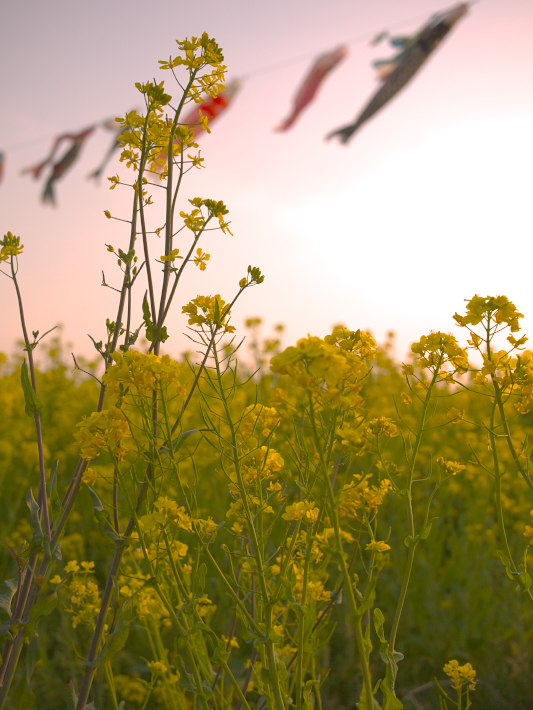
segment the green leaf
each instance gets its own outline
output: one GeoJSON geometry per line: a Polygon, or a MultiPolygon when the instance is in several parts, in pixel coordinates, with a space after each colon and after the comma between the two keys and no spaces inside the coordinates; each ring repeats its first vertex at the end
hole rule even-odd
{"type": "Polygon", "coordinates": [[[496,551],[505,567],[507,575],[511,580],[516,581],[517,574],[511,570],[511,561],[509,557],[505,553],[500,550],[496,551]]]}
{"type": "Polygon", "coordinates": [[[150,307],[148,301],[147,297],[147,293],[145,292],[142,305],[143,315],[145,323],[147,327],[151,325],[153,326],[153,323],[151,319],[150,307]]]}
{"type": "Polygon", "coordinates": [[[272,683],[271,674],[270,670],[266,667],[262,665],[260,672],[261,681],[266,685],[272,687],[272,683]]]}
{"type": "Polygon", "coordinates": [[[279,680],[284,681],[288,679],[288,673],[286,665],[284,661],[282,660],[278,660],[276,664],[279,680]]]}
{"type": "Polygon", "coordinates": [[[39,512],[40,514],[40,508],[35,499],[32,490],[30,486],[26,499],[26,502],[30,511],[30,517],[33,529],[34,530],[33,539],[38,542],[44,537],[43,532],[41,526],[39,512]]]}
{"type": "Polygon", "coordinates": [[[180,686],[191,692],[198,695],[200,691],[199,691],[196,686],[193,675],[188,672],[184,662],[182,658],[179,654],[175,654],[174,661],[177,668],[180,674],[180,678],[179,682],[180,686]]]}
{"type": "Polygon", "coordinates": [[[37,662],[39,658],[39,636],[35,635],[30,641],[26,649],[26,657],[25,661],[26,669],[26,682],[29,687],[30,685],[32,676],[37,662]]]}
{"type": "Polygon", "coordinates": [[[376,633],[381,642],[386,642],[386,638],[385,638],[383,629],[385,618],[381,610],[377,606],[374,610],[374,625],[376,633]]]}
{"type": "Polygon", "coordinates": [[[227,650],[226,645],[221,639],[218,639],[216,648],[211,658],[212,663],[227,663],[230,657],[230,651],[227,650]]]}
{"type": "Polygon", "coordinates": [[[419,536],[421,540],[422,539],[427,539],[430,533],[433,522],[438,519],[438,517],[434,517],[426,524],[419,536]]]}
{"type": "Polygon", "coordinates": [[[519,577],[523,585],[524,591],[528,590],[531,586],[532,582],[531,576],[527,572],[523,572],[519,577]]]}
{"type": "MultiPolygon", "coordinates": [[[[172,451],[176,452],[180,450],[188,437],[195,433],[200,432],[213,432],[213,429],[207,428],[200,429],[192,429],[185,432],[178,437],[172,441],[172,451]]],[[[161,451],[165,453],[170,454],[170,449],[166,447],[161,447],[161,451]]]]}
{"type": "Polygon", "coordinates": [[[116,543],[117,547],[126,547],[130,541],[117,534],[110,522],[108,513],[107,513],[101,500],[95,490],[91,487],[87,486],[91,495],[93,508],[101,532],[105,535],[110,538],[116,543]]]}
{"type": "Polygon", "coordinates": [[[268,635],[269,639],[274,643],[278,643],[282,641],[283,637],[276,633],[277,632],[273,629],[275,628],[270,628],[268,635]]]}
{"type": "Polygon", "coordinates": [[[23,390],[25,402],[25,411],[29,417],[34,417],[36,413],[42,416],[44,409],[42,404],[38,399],[37,394],[31,383],[28,372],[28,368],[25,360],[24,359],[21,369],[21,382],[23,390]]]}
{"type": "Polygon", "coordinates": [[[18,578],[13,578],[4,581],[0,586],[0,637],[7,634],[11,623],[12,615],[11,607],[12,601],[18,586],[18,578]]]}
{"type": "Polygon", "coordinates": [[[14,691],[11,698],[12,705],[10,705],[18,710],[31,710],[31,708],[35,707],[35,694],[24,680],[22,680],[14,691]]]}
{"type": "Polygon", "coordinates": [[[54,611],[58,602],[58,595],[55,590],[52,594],[39,598],[31,610],[30,621],[26,627],[26,637],[31,638],[35,635],[37,623],[40,618],[48,615],[54,611]]]}
{"type": "Polygon", "coordinates": [[[63,511],[61,499],[58,493],[57,481],[58,477],[58,470],[59,460],[56,460],[52,467],[48,487],[51,505],[52,521],[55,523],[60,517],[63,511]]]}
{"type": "Polygon", "coordinates": [[[256,649],[261,650],[261,647],[269,641],[269,637],[265,636],[259,637],[256,635],[254,639],[253,644],[256,649]]]}
{"type": "Polygon", "coordinates": [[[415,537],[410,535],[404,539],[404,544],[409,548],[417,544],[418,540],[418,536],[415,537]]]}
{"type": "Polygon", "coordinates": [[[193,599],[200,595],[202,595],[205,587],[205,582],[207,567],[205,563],[199,565],[197,573],[195,576],[193,584],[193,599]]]}
{"type": "Polygon", "coordinates": [[[397,672],[397,665],[389,651],[387,651],[389,659],[387,666],[385,678],[380,685],[384,698],[384,705],[391,710],[402,710],[404,706],[402,702],[396,697],[395,690],[395,683],[397,672]]]}
{"type": "Polygon", "coordinates": [[[236,612],[238,617],[241,622],[241,635],[245,642],[253,642],[257,638],[257,634],[249,629],[249,622],[242,610],[239,606],[236,606],[236,612]]]}
{"type": "Polygon", "coordinates": [[[85,664],[96,668],[112,658],[125,646],[130,630],[131,620],[126,623],[124,616],[124,610],[120,610],[116,624],[114,629],[106,638],[103,648],[94,662],[90,664],[85,664]]]}
{"type": "Polygon", "coordinates": [[[69,691],[66,698],[67,704],[67,710],[76,710],[78,702],[78,697],[75,691],[73,681],[70,681],[68,685],[69,691]]]}

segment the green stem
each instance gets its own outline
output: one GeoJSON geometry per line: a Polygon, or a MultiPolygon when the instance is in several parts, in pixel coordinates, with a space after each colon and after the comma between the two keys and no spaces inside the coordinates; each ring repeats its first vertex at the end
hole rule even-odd
{"type": "Polygon", "coordinates": [[[310,418],[313,437],[323,475],[331,508],[331,514],[339,560],[344,581],[344,586],[347,592],[352,614],[352,624],[355,634],[357,648],[362,668],[363,678],[363,691],[366,705],[369,710],[373,707],[373,693],[372,680],[362,626],[362,613],[356,600],[354,588],[346,562],[340,530],[340,524],[334,491],[329,474],[328,467],[324,459],[322,448],[318,434],[312,393],[309,391],[310,418]]]}
{"type": "MultiPolygon", "coordinates": [[[[244,510],[248,525],[248,530],[251,537],[252,548],[257,567],[257,573],[261,594],[266,636],[270,636],[273,624],[272,615],[272,603],[269,596],[266,580],[262,548],[259,541],[249,503],[240,463],[238,439],[225,390],[217,348],[214,344],[213,351],[220,398],[226,415],[226,421],[230,429],[233,461],[244,510]]],[[[277,710],[284,710],[285,706],[281,692],[280,682],[276,663],[274,645],[273,641],[269,637],[265,644],[272,689],[277,710]]]]}
{"type": "Polygon", "coordinates": [[[415,530],[412,495],[414,471],[426,421],[427,413],[432,394],[432,390],[437,380],[443,357],[442,354],[438,363],[434,370],[433,375],[425,396],[420,419],[420,422],[411,456],[409,468],[409,474],[407,490],[405,491],[409,530],[411,541],[403,577],[402,581],[402,585],[393,620],[389,641],[390,652],[394,652],[398,629],[406,597],[412,571],[417,544],[415,530]]]}

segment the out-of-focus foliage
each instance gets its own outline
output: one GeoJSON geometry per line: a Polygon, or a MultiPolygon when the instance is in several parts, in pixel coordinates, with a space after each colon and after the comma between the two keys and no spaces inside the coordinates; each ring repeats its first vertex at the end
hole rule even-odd
{"type": "MultiPolygon", "coordinates": [[[[507,577],[498,556],[499,542],[487,427],[490,420],[491,398],[478,395],[470,375],[459,377],[469,390],[441,381],[428,432],[419,449],[417,479],[442,477],[442,484],[431,505],[432,530],[418,547],[396,648],[406,656],[400,664],[397,693],[407,707],[417,707],[411,697],[425,708],[438,708],[435,689],[420,688],[437,676],[450,694],[441,669],[450,658],[469,659],[480,681],[472,698],[479,708],[528,708],[532,666],[530,610],[521,591],[507,577]],[[466,468],[450,473],[445,470],[445,462],[456,462],[466,468]]],[[[68,681],[81,677],[76,655],[86,647],[114,546],[98,528],[86,484],[70,517],[63,543],[63,560],[56,565],[57,579],[68,577],[61,592],[63,603],[41,622],[34,683],[38,683],[42,710],[63,707],[68,681]]],[[[340,431],[353,451],[345,476],[374,474],[376,480],[390,475],[399,487],[407,475],[405,449],[412,445],[407,428],[416,428],[412,389],[407,384],[405,369],[393,360],[393,339],[375,352],[370,370],[357,394],[363,422],[392,420],[399,431],[390,433],[377,459],[375,443],[379,426],[340,431]]],[[[152,586],[142,586],[147,577],[139,548],[133,548],[126,557],[119,582],[124,599],[135,593],[138,619],[131,628],[128,642],[113,659],[115,693],[131,709],[141,708],[152,685],[148,708],[168,708],[169,697],[165,690],[175,671],[157,666],[157,645],[169,645],[173,627],[152,586]]],[[[25,500],[28,487],[38,485],[34,426],[25,413],[17,362],[3,362],[0,383],[0,451],[1,497],[5,514],[0,517],[0,538],[17,551],[31,540],[32,529],[25,500]]],[[[49,351],[48,363],[39,371],[39,396],[45,407],[43,420],[48,468],[59,458],[59,486],[65,488],[77,462],[76,424],[95,409],[96,382],[71,371],[64,363],[59,341],[49,351]]],[[[277,355],[278,374],[263,370],[250,379],[251,370],[241,367],[231,406],[236,415],[263,404],[263,417],[254,424],[276,429],[275,449],[296,478],[299,464],[295,459],[295,424],[303,406],[301,383],[295,370],[279,374],[284,362],[277,355]]],[[[354,707],[361,685],[353,632],[345,620],[345,602],[332,605],[331,622],[338,624],[329,639],[324,637],[314,652],[319,666],[330,671],[321,691],[325,708],[354,707]]],[[[225,518],[231,500],[219,455],[205,436],[195,434],[180,468],[183,480],[195,486],[199,518],[225,521],[229,530],[239,518],[225,518]]],[[[379,515],[379,539],[387,541],[375,603],[390,621],[397,603],[406,557],[404,540],[409,533],[401,497],[393,490],[384,496],[379,515]]],[[[519,559],[528,540],[523,534],[531,520],[531,494],[525,481],[514,473],[512,455],[501,447],[502,495],[510,546],[519,559]]],[[[233,604],[212,571],[208,570],[205,602],[200,614],[226,639],[232,635],[233,604]]],[[[187,518],[184,514],[173,554],[186,573],[195,544],[189,532],[187,518]]],[[[85,477],[103,499],[110,497],[112,465],[98,460],[98,476],[91,480],[91,468],[85,477]]],[[[249,321],[253,334],[251,356],[263,362],[279,351],[279,344],[257,339],[258,323],[249,321]]],[[[530,413],[517,413],[512,420],[514,440],[526,441],[533,421],[530,413]]],[[[188,412],[184,430],[206,428],[205,407],[200,400],[188,412]]],[[[424,512],[431,490],[423,481],[413,497],[416,516],[424,512]]],[[[180,492],[171,484],[164,489],[160,513],[171,509],[180,492]]],[[[233,664],[249,656],[248,643],[236,633],[233,664]]],[[[103,708],[110,688],[104,673],[94,687],[103,708]]],[[[5,547],[0,550],[1,567],[14,566],[5,547]]],[[[370,663],[378,675],[379,659],[374,650],[370,663]]],[[[275,474],[272,479],[287,486],[288,478],[275,474]]],[[[288,640],[287,660],[296,640],[288,640]]],[[[296,359],[289,349],[285,360],[296,359]]],[[[288,506],[289,517],[299,517],[288,506]]]]}

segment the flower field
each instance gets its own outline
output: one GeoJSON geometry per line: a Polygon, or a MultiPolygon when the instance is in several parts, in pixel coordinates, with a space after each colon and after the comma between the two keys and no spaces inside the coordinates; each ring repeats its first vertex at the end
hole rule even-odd
{"type": "MultiPolygon", "coordinates": [[[[0,260],[18,295],[23,336],[22,358],[0,360],[0,560],[1,710],[111,709],[116,710],[364,709],[531,708],[532,651],[530,545],[533,540],[531,456],[533,357],[520,330],[521,312],[504,296],[473,297],[456,317],[456,332],[423,334],[403,365],[391,358],[391,341],[379,346],[370,333],[338,326],[322,337],[311,335],[289,345],[282,343],[281,325],[272,338],[262,339],[260,319],[248,319],[244,333],[231,320],[232,306],[265,279],[259,268],[249,266],[230,297],[199,296],[181,307],[182,324],[194,342],[195,354],[176,360],[164,352],[169,314],[179,296],[179,281],[186,265],[205,272],[210,256],[197,245],[207,229],[229,230],[228,209],[218,200],[195,198],[181,205],[182,177],[202,163],[192,127],[178,121],[184,105],[224,91],[223,54],[215,41],[205,35],[178,43],[181,54],[160,64],[170,73],[184,71],[175,104],[162,83],[138,84],[147,112],[125,115],[122,160],[131,170],[132,184],[115,175],[110,186],[132,190],[132,210],[122,248],[106,247],[117,256],[122,288],[118,289],[116,317],[106,323],[107,339],[96,343],[95,362],[78,362],[74,373],[67,367],[60,340],[28,331],[17,275],[27,257],[20,238],[8,232],[0,242],[0,260]],[[164,187],[164,224],[150,226],[153,182],[164,187]],[[140,314],[133,307],[131,293],[138,288],[145,293],[140,314]],[[154,234],[164,239],[164,254],[154,258],[154,234]]],[[[209,117],[199,114],[199,125],[208,129],[209,117]]]]}

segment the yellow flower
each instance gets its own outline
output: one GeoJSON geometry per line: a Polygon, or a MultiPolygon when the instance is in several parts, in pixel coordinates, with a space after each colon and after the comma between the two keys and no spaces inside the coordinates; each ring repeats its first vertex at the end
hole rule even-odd
{"type": "Polygon", "coordinates": [[[366,550],[381,553],[385,552],[391,549],[390,545],[389,545],[383,541],[373,541],[366,545],[366,550]]]}
{"type": "Polygon", "coordinates": [[[84,417],[81,422],[77,424],[78,431],[74,437],[80,446],[82,456],[87,460],[91,460],[97,457],[102,450],[112,449],[117,458],[121,458],[128,452],[122,445],[123,438],[131,437],[129,425],[122,411],[115,406],[110,409],[92,413],[89,417],[84,417]]]}
{"type": "Polygon", "coordinates": [[[67,563],[67,564],[64,569],[66,573],[75,572],[79,572],[80,568],[79,564],[76,561],[72,560],[67,563]]]}
{"type": "Polygon", "coordinates": [[[235,328],[227,323],[229,312],[226,307],[226,303],[219,294],[214,296],[199,296],[191,301],[182,308],[182,312],[189,315],[188,325],[201,325],[205,324],[214,325],[219,327],[224,326],[224,332],[231,333],[235,331],[235,328]]]}
{"type": "Polygon", "coordinates": [[[183,257],[179,255],[179,249],[173,249],[170,253],[169,255],[165,256],[164,255],[159,258],[163,262],[172,262],[176,260],[177,259],[183,259],[183,257]]]}
{"type": "Polygon", "coordinates": [[[443,670],[452,679],[452,687],[458,691],[464,684],[468,683],[471,690],[474,689],[477,681],[475,680],[476,672],[470,663],[460,666],[457,660],[451,660],[444,666],[443,670]]]}
{"type": "Polygon", "coordinates": [[[9,230],[0,241],[0,262],[6,261],[11,257],[21,254],[24,248],[24,244],[20,244],[20,237],[13,235],[9,230]]]}
{"type": "Polygon", "coordinates": [[[207,114],[203,114],[201,110],[199,110],[199,122],[201,127],[209,133],[211,133],[211,129],[209,127],[209,115],[207,114]]]}
{"type": "Polygon", "coordinates": [[[202,271],[206,270],[206,264],[205,262],[210,260],[210,254],[206,253],[200,248],[198,248],[196,255],[194,258],[194,262],[200,269],[202,271]]]}
{"type": "Polygon", "coordinates": [[[167,666],[162,663],[163,662],[157,661],[148,662],[148,667],[154,675],[161,675],[165,674],[168,670],[167,666]]]}
{"type": "MultiPolygon", "coordinates": [[[[465,349],[460,347],[454,335],[438,332],[432,332],[428,335],[422,336],[419,342],[413,344],[411,348],[412,352],[419,356],[418,363],[421,368],[433,368],[440,367],[447,362],[451,364],[458,373],[467,372],[469,368],[467,353],[465,349]]],[[[445,374],[444,379],[449,378],[449,374],[445,374]]]]}
{"type": "Polygon", "coordinates": [[[494,322],[500,324],[504,324],[510,327],[512,332],[516,332],[520,330],[519,320],[524,317],[523,314],[518,312],[515,305],[505,296],[488,297],[484,298],[476,294],[467,304],[467,316],[454,315],[455,321],[461,326],[476,325],[489,318],[494,322]]]}
{"type": "Polygon", "coordinates": [[[95,563],[91,561],[83,561],[82,560],[81,565],[83,568],[84,572],[91,573],[95,571],[94,569],[95,563]]]}
{"type": "Polygon", "coordinates": [[[442,467],[446,475],[455,475],[466,469],[466,465],[463,465],[458,462],[450,461],[446,461],[442,456],[437,459],[438,464],[442,467]]]}
{"type": "Polygon", "coordinates": [[[115,364],[109,367],[103,378],[104,383],[108,386],[109,392],[115,394],[120,394],[121,387],[133,387],[138,394],[149,396],[153,394],[154,389],[158,386],[163,387],[172,387],[175,393],[184,394],[187,390],[184,380],[188,377],[187,368],[182,364],[174,360],[168,355],[158,356],[151,353],[143,353],[133,350],[127,352],[115,351],[112,356],[115,364]]]}
{"type": "Polygon", "coordinates": [[[456,408],[453,407],[448,411],[447,416],[453,423],[456,423],[464,419],[465,413],[464,409],[462,412],[456,408]]]}
{"type": "Polygon", "coordinates": [[[95,483],[98,478],[98,473],[94,468],[88,467],[85,472],[82,478],[82,482],[90,486],[94,486],[95,483]]]}
{"type": "Polygon", "coordinates": [[[293,521],[301,520],[305,518],[308,522],[313,523],[318,519],[319,510],[316,507],[316,503],[311,501],[303,500],[305,501],[300,501],[292,505],[287,505],[285,512],[281,517],[286,520],[290,521],[295,520],[293,521]]]}
{"type": "Polygon", "coordinates": [[[524,533],[523,533],[526,538],[529,538],[529,544],[533,544],[533,527],[529,525],[527,525],[526,524],[524,533]]]}
{"type": "Polygon", "coordinates": [[[229,639],[224,635],[220,635],[222,640],[226,645],[227,646],[229,642],[229,647],[232,648],[238,648],[240,647],[238,641],[234,636],[229,639]]]}
{"type": "Polygon", "coordinates": [[[399,435],[399,431],[395,423],[387,417],[382,416],[368,422],[366,425],[366,430],[377,438],[383,435],[388,437],[393,438],[399,435]]]}
{"type": "Polygon", "coordinates": [[[62,578],[58,575],[56,575],[50,579],[50,583],[53,584],[60,584],[62,580],[62,578]]]}

